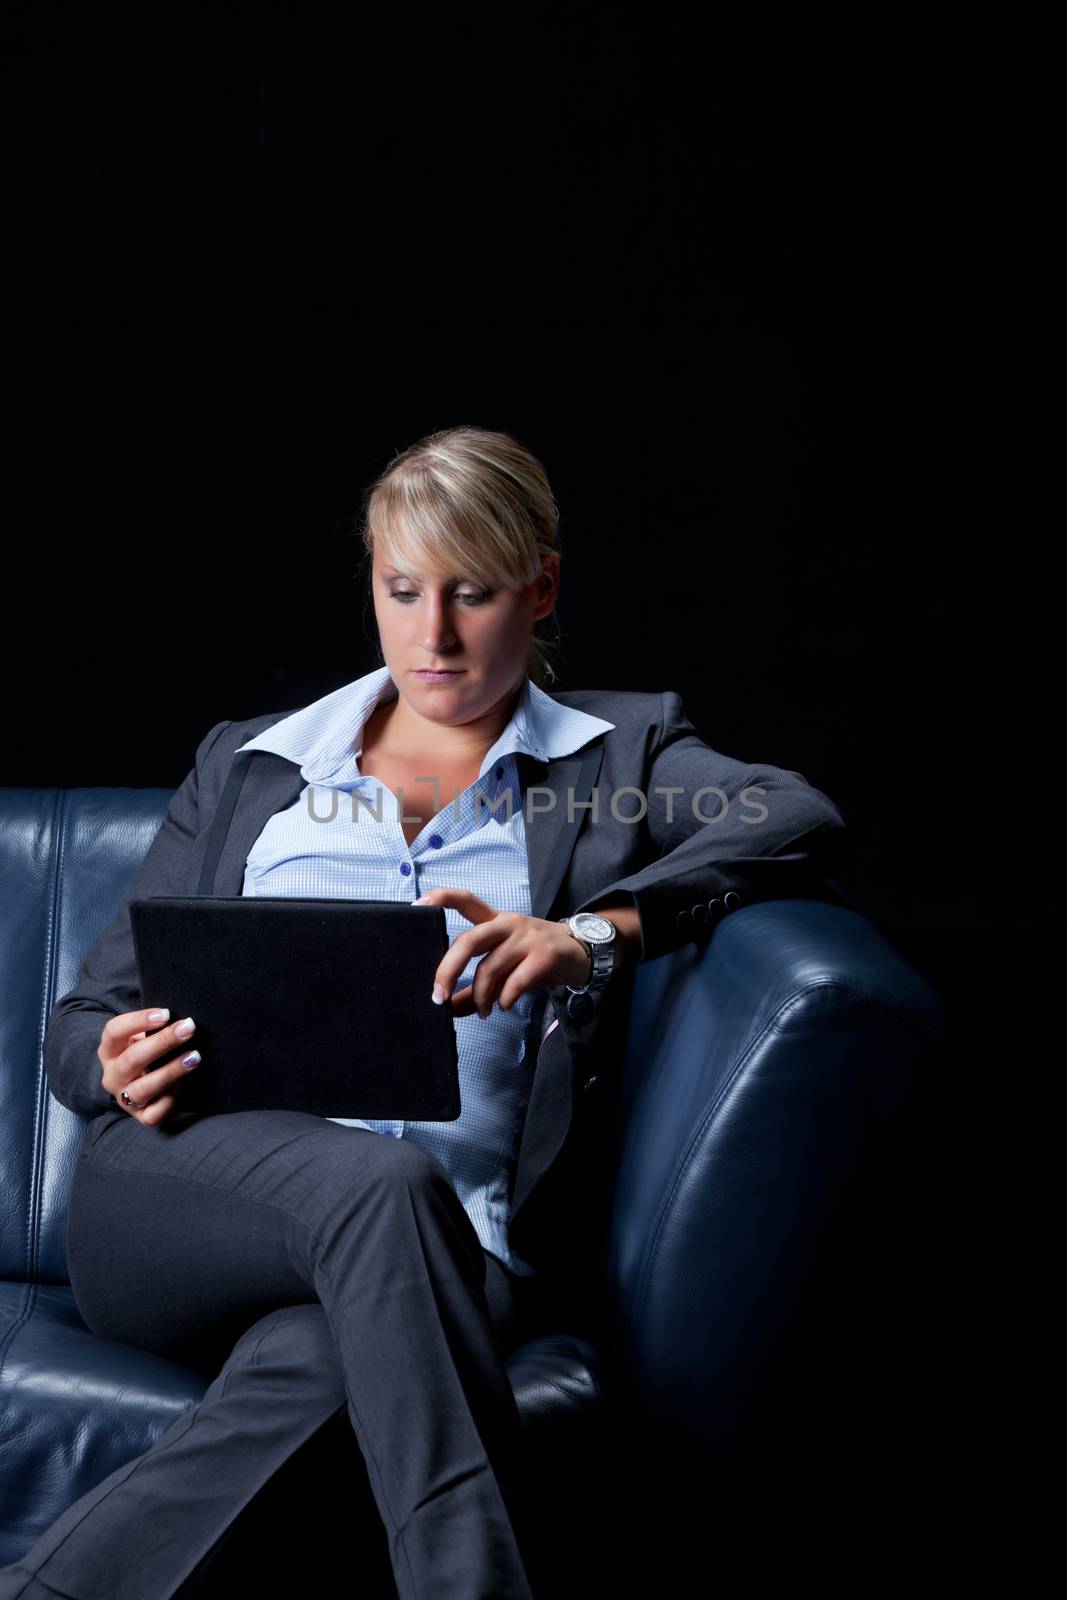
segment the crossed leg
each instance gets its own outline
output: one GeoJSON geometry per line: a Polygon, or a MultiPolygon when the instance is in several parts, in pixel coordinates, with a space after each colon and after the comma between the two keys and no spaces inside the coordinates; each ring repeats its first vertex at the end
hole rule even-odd
{"type": "Polygon", "coordinates": [[[320,1553],[344,1559],[354,1581],[383,1550],[400,1597],[531,1596],[511,1519],[519,1425],[486,1289],[487,1258],[443,1168],[416,1146],[295,1113],[253,1112],[204,1119],[189,1114],[170,1129],[147,1129],[123,1116],[86,1143],[71,1196],[72,1285],[90,1328],[106,1336],[178,1356],[194,1339],[226,1339],[231,1352],[201,1401],[182,1415],[149,1451],[125,1464],[68,1508],[19,1562],[0,1571],[0,1600],[164,1600],[196,1591],[245,1509],[303,1445],[345,1417],[364,1466],[352,1481],[353,1522],[341,1529],[305,1528],[309,1571],[320,1553]],[[368,1480],[379,1522],[368,1522],[368,1480]],[[228,1330],[243,1315],[244,1330],[234,1343],[228,1330]]]}

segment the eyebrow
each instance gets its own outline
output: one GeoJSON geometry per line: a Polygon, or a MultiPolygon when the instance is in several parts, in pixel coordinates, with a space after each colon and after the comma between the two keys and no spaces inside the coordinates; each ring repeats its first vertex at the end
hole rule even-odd
{"type": "MultiPolygon", "coordinates": [[[[402,572],[391,566],[383,565],[382,570],[383,576],[387,578],[408,578],[414,581],[421,581],[421,575],[402,572]]],[[[470,581],[465,578],[452,576],[446,579],[447,583],[453,584],[470,581]]]]}

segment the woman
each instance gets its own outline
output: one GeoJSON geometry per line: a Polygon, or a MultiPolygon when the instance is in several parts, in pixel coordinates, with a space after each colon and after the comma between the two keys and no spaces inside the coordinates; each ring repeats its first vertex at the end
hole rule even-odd
{"type": "Polygon", "coordinates": [[[401,1597],[529,1596],[518,1536],[520,1424],[503,1357],[533,1322],[552,1264],[597,1237],[596,1084],[610,1086],[622,1051],[634,966],[691,941],[751,899],[818,893],[842,825],[835,806],[798,774],[734,761],[701,742],[674,693],[544,692],[553,675],[537,628],[555,609],[560,570],[556,507],[542,465],[509,435],[460,426],[428,437],[395,458],[366,496],[363,525],[383,666],[303,709],[215,726],[204,739],[124,903],[49,1018],[44,1061],[58,1100],[91,1119],[70,1195],[69,1256],[74,1299],[92,1332],[218,1372],[206,1395],[149,1450],[77,1501],[0,1581],[0,1596],[97,1595],[133,1600],[193,1591],[241,1513],[306,1442],[340,1420],[357,1439],[401,1597]],[[452,1005],[459,1048],[463,1113],[454,1124],[374,1122],[272,1110],[203,1117],[180,1106],[186,1072],[212,1069],[196,1050],[195,1022],[141,1009],[126,905],[144,894],[201,892],[427,900],[445,907],[451,944],[435,975],[435,1000],[452,1005]],[[321,825],[316,790],[335,788],[362,799],[381,826],[321,825]]]}

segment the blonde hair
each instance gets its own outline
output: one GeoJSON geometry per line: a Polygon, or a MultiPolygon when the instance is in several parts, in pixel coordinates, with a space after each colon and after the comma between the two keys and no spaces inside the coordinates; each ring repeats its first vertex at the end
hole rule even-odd
{"type": "MultiPolygon", "coordinates": [[[[507,433],[461,425],[429,434],[395,456],[362,497],[362,538],[369,565],[376,545],[397,564],[417,569],[422,560],[488,585],[515,589],[536,579],[545,555],[558,550],[558,509],[542,463],[517,440],[507,433]]],[[[526,671],[541,688],[557,678],[548,656],[554,643],[535,634],[531,634],[526,671]]],[[[535,629],[554,615],[535,623],[535,629]]]]}

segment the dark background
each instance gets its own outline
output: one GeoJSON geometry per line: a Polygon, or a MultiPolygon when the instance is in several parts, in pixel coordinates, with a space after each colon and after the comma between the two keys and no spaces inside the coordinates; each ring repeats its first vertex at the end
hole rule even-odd
{"type": "Polygon", "coordinates": [[[410,5],[349,27],[285,7],[173,8],[118,21],[97,10],[11,5],[3,13],[7,240],[3,262],[8,618],[2,783],[178,786],[211,724],[305,704],[376,665],[354,531],[360,494],[395,452],[431,430],[464,421],[512,431],[544,461],[562,511],[562,687],[676,688],[705,740],[735,757],[798,769],[839,803],[852,834],[845,889],[949,1001],[955,1033],[914,1152],[901,1153],[901,1195],[914,1230],[898,1248],[912,1357],[966,1456],[974,1422],[971,1355],[1015,1264],[986,1142],[1006,1063],[1028,1069],[1021,991],[1053,924],[1044,881],[1025,842],[1037,784],[1012,675],[1025,664],[1032,610],[1012,446],[1019,411],[1018,322],[1027,291],[1016,123],[1029,89],[1005,35],[916,11],[695,17],[679,7],[410,5]]]}
{"type": "Polygon", "coordinates": [[[759,32],[610,8],[415,7],[332,34],[282,8],[218,7],[209,25],[182,11],[120,23],[43,6],[7,8],[3,110],[9,125],[5,286],[9,547],[36,647],[10,688],[2,779],[13,784],[179,784],[212,723],[305,704],[375,665],[354,534],[359,495],[395,452],[432,429],[462,421],[512,430],[544,460],[561,508],[563,687],[676,688],[705,739],[728,753],[800,770],[839,803],[853,832],[852,891],[881,925],[930,935],[1032,925],[1041,915],[1016,862],[999,861],[995,890],[977,864],[988,847],[997,756],[989,729],[1004,692],[1005,642],[1022,606],[1022,568],[1008,559],[1003,430],[1012,339],[1003,214],[1014,203],[1007,109],[986,82],[997,41],[876,26],[768,24],[759,32]]]}

